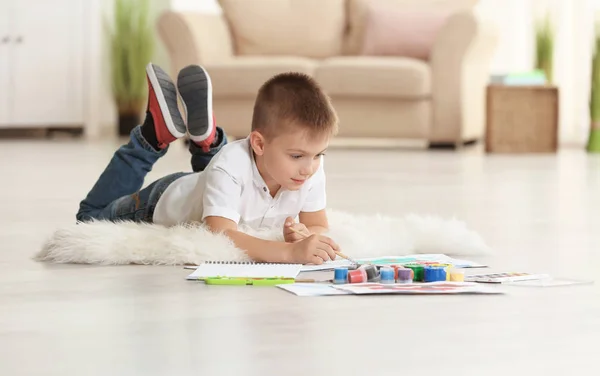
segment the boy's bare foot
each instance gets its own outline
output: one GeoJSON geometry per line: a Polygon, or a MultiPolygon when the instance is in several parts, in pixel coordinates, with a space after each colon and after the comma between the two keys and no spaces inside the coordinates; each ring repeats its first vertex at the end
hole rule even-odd
{"type": "Polygon", "coordinates": [[[142,134],[146,140],[157,150],[163,149],[169,144],[175,140],[184,136],[186,132],[185,124],[177,106],[177,91],[174,83],[170,78],[159,66],[149,63],[146,68],[146,72],[148,85],[148,101],[146,114],[146,118],[141,128],[142,134]]]}
{"type": "Polygon", "coordinates": [[[190,65],[181,70],[178,75],[177,86],[181,97],[185,105],[187,116],[187,128],[190,135],[190,139],[205,151],[209,150],[211,145],[215,139],[216,127],[212,109],[212,87],[210,78],[207,72],[201,67],[197,65],[190,65]]]}

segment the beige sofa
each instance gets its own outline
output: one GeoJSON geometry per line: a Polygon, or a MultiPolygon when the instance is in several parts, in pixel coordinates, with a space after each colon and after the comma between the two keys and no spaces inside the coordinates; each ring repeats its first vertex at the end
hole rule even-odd
{"type": "MultiPolygon", "coordinates": [[[[231,136],[244,137],[249,131],[254,98],[260,85],[270,77],[283,71],[298,71],[313,75],[330,96],[340,118],[340,137],[394,138],[423,140],[431,144],[460,144],[482,138],[484,132],[485,92],[491,58],[496,45],[495,29],[479,20],[473,9],[478,0],[219,0],[222,14],[206,14],[187,12],[165,12],[158,20],[159,33],[169,52],[172,74],[176,77],[178,70],[189,64],[202,64],[211,75],[213,86],[213,104],[218,124],[231,136]],[[447,18],[434,36],[427,58],[370,55],[364,52],[366,30],[371,26],[381,28],[383,21],[367,25],[368,6],[378,2],[379,10],[389,8],[389,14],[410,11],[447,12],[447,18]]],[[[405,21],[392,27],[407,26],[405,21]]],[[[383,36],[396,35],[390,32],[383,36]]]]}

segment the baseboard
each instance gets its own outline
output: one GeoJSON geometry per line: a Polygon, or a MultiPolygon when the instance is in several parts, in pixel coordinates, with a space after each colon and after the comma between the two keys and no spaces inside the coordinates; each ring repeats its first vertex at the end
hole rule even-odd
{"type": "Polygon", "coordinates": [[[26,139],[55,138],[63,136],[74,137],[80,137],[83,133],[83,127],[72,127],[68,126],[66,127],[47,127],[7,128],[0,128],[0,139],[26,139]]]}
{"type": "Polygon", "coordinates": [[[427,140],[411,139],[383,138],[363,138],[359,137],[355,138],[345,137],[334,137],[330,142],[330,147],[339,148],[389,148],[394,149],[398,148],[405,149],[426,149],[428,145],[427,140]]]}

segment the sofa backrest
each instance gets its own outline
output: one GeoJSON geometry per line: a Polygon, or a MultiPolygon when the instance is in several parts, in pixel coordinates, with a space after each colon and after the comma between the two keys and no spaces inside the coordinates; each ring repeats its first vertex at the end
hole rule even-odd
{"type": "Polygon", "coordinates": [[[275,55],[302,56],[314,58],[324,58],[341,55],[346,23],[346,0],[219,0],[224,16],[229,24],[236,55],[275,55]]]}
{"type": "MultiPolygon", "coordinates": [[[[377,10],[380,14],[388,8],[391,12],[406,11],[431,11],[437,17],[442,14],[456,12],[473,9],[479,0],[347,0],[346,4],[347,26],[342,49],[344,55],[353,55],[360,54],[363,45],[369,12],[377,8],[377,10]]],[[[438,23],[438,20],[432,18],[431,23],[438,23]]],[[[386,21],[390,21],[389,15],[386,21]]]]}
{"type": "MultiPolygon", "coordinates": [[[[300,56],[315,58],[324,58],[341,55],[355,55],[364,53],[363,44],[369,16],[375,13],[369,11],[377,8],[380,14],[387,9],[395,12],[402,11],[434,11],[439,19],[431,19],[431,26],[424,28],[426,34],[440,25],[439,14],[448,13],[471,9],[477,4],[479,0],[218,0],[229,27],[236,55],[257,55],[300,56]]],[[[380,28],[375,34],[383,34],[389,37],[394,31],[388,32],[380,28]]],[[[386,17],[385,23],[395,22],[393,17],[386,17]]],[[[421,39],[426,43],[430,43],[424,35],[421,39]]]]}

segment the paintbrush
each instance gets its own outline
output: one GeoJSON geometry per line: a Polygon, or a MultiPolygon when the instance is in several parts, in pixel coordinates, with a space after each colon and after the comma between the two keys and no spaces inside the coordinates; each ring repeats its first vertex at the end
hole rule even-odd
{"type": "MultiPolygon", "coordinates": [[[[351,262],[356,265],[360,265],[358,262],[339,251],[335,251],[336,255],[337,255],[351,262]]],[[[297,234],[302,236],[303,238],[307,238],[307,235],[297,230],[292,227],[288,228],[293,232],[297,234]]]]}

